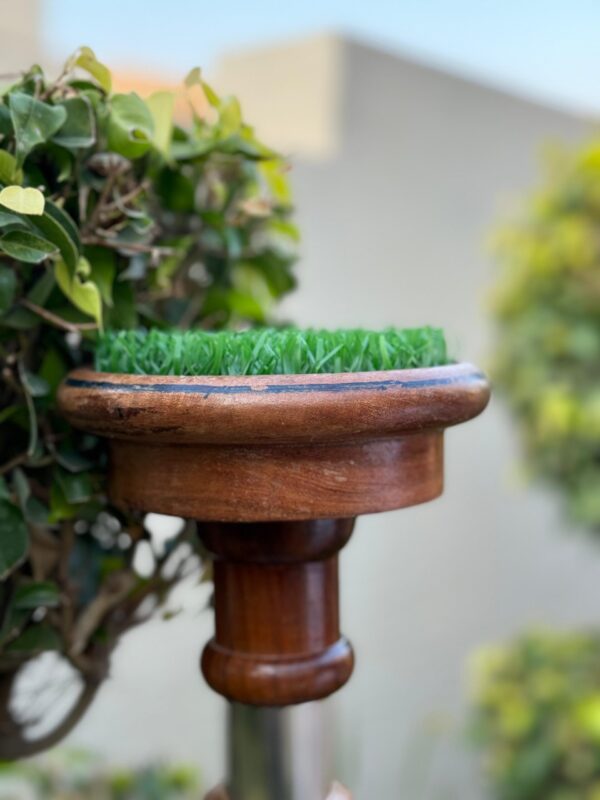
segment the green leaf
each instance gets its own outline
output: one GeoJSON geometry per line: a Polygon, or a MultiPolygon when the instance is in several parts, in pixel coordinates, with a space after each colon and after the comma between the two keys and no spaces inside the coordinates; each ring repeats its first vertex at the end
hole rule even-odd
{"type": "Polygon", "coordinates": [[[52,106],[36,99],[28,94],[17,92],[11,92],[8,100],[17,146],[17,162],[19,166],[34,147],[49,140],[60,128],[65,122],[67,115],[66,110],[59,106],[52,106]]]}
{"type": "Polygon", "coordinates": [[[89,473],[85,472],[66,472],[63,470],[58,470],[56,474],[56,478],[61,488],[66,501],[71,505],[84,503],[91,499],[93,492],[92,482],[89,473]]]}
{"type": "Polygon", "coordinates": [[[7,500],[0,500],[0,580],[4,579],[26,558],[28,547],[28,531],[23,515],[19,508],[7,500]]]}
{"type": "Polygon", "coordinates": [[[160,172],[156,184],[156,188],[161,201],[168,210],[180,213],[193,213],[195,209],[195,194],[196,186],[193,180],[179,169],[165,167],[160,172]]]}
{"type": "Polygon", "coordinates": [[[24,383],[28,391],[32,397],[43,397],[48,395],[50,391],[50,387],[46,380],[24,368],[21,375],[24,383]]]}
{"type": "Polygon", "coordinates": [[[117,281],[114,285],[113,290],[113,306],[108,315],[107,326],[114,328],[132,328],[139,325],[139,319],[136,305],[134,292],[131,283],[117,281]]]}
{"type": "MultiPolygon", "coordinates": [[[[44,355],[38,374],[48,385],[50,393],[54,395],[60,384],[64,375],[68,368],[67,365],[56,347],[50,347],[44,355]]],[[[54,283],[54,277],[52,274],[52,280],[54,283]]]]}
{"type": "Polygon", "coordinates": [[[40,319],[38,315],[28,309],[19,306],[15,306],[6,313],[2,320],[2,325],[17,330],[29,330],[40,324],[40,319]]]}
{"type": "Polygon", "coordinates": [[[55,263],[55,277],[62,292],[78,309],[95,320],[101,328],[102,322],[102,302],[100,292],[97,285],[91,281],[85,279],[85,275],[90,273],[89,263],[83,257],[78,263],[75,273],[71,274],[67,265],[62,259],[55,263]]]}
{"type": "Polygon", "coordinates": [[[30,489],[27,477],[21,468],[16,468],[14,471],[14,483],[19,502],[22,506],[24,504],[30,495],[30,489]]]}
{"type": "Polygon", "coordinates": [[[129,94],[117,94],[112,98],[108,126],[108,145],[111,150],[133,160],[142,156],[150,149],[154,135],[154,121],[150,110],[138,95],[133,92],[129,94]]]}
{"type": "Polygon", "coordinates": [[[55,478],[51,486],[50,497],[50,511],[49,522],[52,524],[75,517],[78,512],[77,507],[68,503],[61,486],[55,475],[55,478]]]}
{"type": "Polygon", "coordinates": [[[13,227],[20,225],[25,229],[29,228],[29,223],[28,219],[0,208],[0,227],[6,227],[10,226],[13,227]]]}
{"type": "Polygon", "coordinates": [[[175,101],[175,95],[171,92],[165,91],[161,91],[153,94],[145,100],[153,118],[154,126],[153,142],[157,150],[162,153],[165,157],[169,156],[170,147],[173,127],[173,116],[175,101]]]}
{"type": "Polygon", "coordinates": [[[27,500],[22,509],[26,520],[36,525],[47,525],[49,517],[49,510],[42,502],[35,497],[31,496],[27,500]]]}
{"type": "Polygon", "coordinates": [[[63,183],[67,181],[72,177],[76,161],[76,155],[77,151],[68,149],[52,141],[46,144],[43,149],[44,157],[44,161],[48,164],[49,170],[57,183],[63,183]]]}
{"type": "Polygon", "coordinates": [[[57,247],[49,241],[34,234],[19,230],[11,230],[0,237],[0,250],[15,259],[23,262],[36,264],[41,262],[45,259],[58,253],[57,247]]]}
{"type": "Polygon", "coordinates": [[[85,250],[85,256],[91,266],[91,271],[90,278],[98,287],[103,301],[107,306],[111,307],[113,303],[112,297],[113,287],[116,271],[116,265],[114,253],[103,247],[87,247],[85,250]]]}
{"type": "Polygon", "coordinates": [[[6,312],[12,305],[14,301],[17,283],[15,273],[13,269],[4,265],[0,265],[0,314],[6,312]]]}
{"type": "Polygon", "coordinates": [[[18,586],[13,597],[13,604],[16,609],[25,610],[34,610],[40,607],[57,607],[60,603],[60,594],[58,588],[54,583],[47,581],[36,581],[18,586]]]}
{"type": "Polygon", "coordinates": [[[66,121],[52,139],[56,144],[69,149],[81,149],[90,147],[96,142],[96,126],[92,107],[90,102],[87,98],[80,96],[65,100],[61,105],[66,111],[66,121]]]}
{"type": "Polygon", "coordinates": [[[223,138],[227,138],[233,135],[239,131],[242,123],[242,118],[241,109],[238,99],[233,97],[228,97],[221,101],[219,121],[219,130],[220,134],[223,138]]]}
{"type": "Polygon", "coordinates": [[[296,244],[300,241],[300,233],[298,227],[293,223],[289,221],[280,219],[270,219],[268,223],[268,230],[274,234],[290,240],[296,244]]]}
{"type": "MultiPolygon", "coordinates": [[[[45,214],[50,217],[61,225],[75,244],[79,253],[80,248],[79,229],[69,214],[65,212],[63,208],[51,201],[46,200],[45,214]]],[[[37,223],[36,219],[33,223],[37,223]]]]}
{"type": "Polygon", "coordinates": [[[16,160],[7,150],[0,150],[0,183],[5,184],[20,184],[23,178],[22,171],[18,168],[16,160]]]}
{"type": "Polygon", "coordinates": [[[26,520],[38,525],[45,525],[48,521],[48,509],[36,497],[32,496],[29,481],[22,469],[18,468],[14,472],[14,485],[18,498],[20,506],[26,520]]]}
{"type": "Polygon", "coordinates": [[[26,372],[22,359],[18,361],[19,374],[24,394],[29,420],[29,442],[27,452],[28,456],[33,456],[36,451],[38,440],[38,428],[37,415],[34,401],[28,387],[26,372]]]}
{"type": "Polygon", "coordinates": [[[55,629],[46,624],[36,624],[28,626],[23,633],[16,639],[6,646],[6,652],[15,653],[22,653],[30,655],[50,650],[60,650],[62,647],[61,639],[55,629]]]}
{"type": "Polygon", "coordinates": [[[186,141],[177,141],[172,143],[170,154],[175,160],[180,161],[191,160],[205,156],[217,147],[218,143],[215,137],[211,136],[206,138],[186,141]]]}
{"type": "Polygon", "coordinates": [[[13,603],[9,601],[0,630],[0,649],[4,649],[3,647],[7,640],[16,638],[25,626],[30,616],[29,611],[15,609],[13,603]]]}
{"type": "MultiPolygon", "coordinates": [[[[19,406],[14,405],[12,406],[8,406],[0,410],[0,424],[8,420],[19,411],[19,406]]],[[[0,493],[0,497],[2,497],[1,491],[0,493]]]]}
{"type": "Polygon", "coordinates": [[[218,109],[222,102],[217,94],[202,78],[202,73],[200,67],[195,67],[189,72],[184,81],[184,83],[187,89],[191,89],[196,86],[200,86],[208,102],[213,108],[218,109]]]}
{"type": "Polygon", "coordinates": [[[229,290],[227,297],[227,303],[230,310],[243,318],[251,319],[260,323],[264,323],[265,319],[265,311],[261,302],[256,298],[247,292],[236,290],[229,290]]]}
{"type": "Polygon", "coordinates": [[[78,451],[68,446],[62,445],[56,453],[56,458],[59,464],[67,470],[74,473],[81,472],[88,469],[92,466],[92,462],[78,451]]]}
{"type": "Polygon", "coordinates": [[[17,185],[12,185],[4,188],[0,191],[0,205],[13,211],[28,216],[40,216],[44,214],[45,200],[44,195],[40,190],[30,187],[24,188],[17,185]]]}
{"type": "Polygon", "coordinates": [[[262,174],[269,189],[275,199],[282,205],[288,205],[291,201],[291,193],[289,184],[285,172],[285,166],[280,159],[271,159],[260,162],[259,169],[262,174]]]}
{"type": "Polygon", "coordinates": [[[184,85],[188,88],[192,88],[197,85],[201,85],[202,81],[202,75],[200,67],[196,66],[189,71],[184,80],[184,85]]]}
{"type": "Polygon", "coordinates": [[[46,303],[55,285],[55,279],[52,271],[48,270],[44,270],[41,276],[34,284],[27,294],[27,298],[33,303],[40,306],[44,306],[46,303]]]}
{"type": "Polygon", "coordinates": [[[75,273],[79,257],[80,245],[78,232],[74,222],[63,210],[50,201],[46,201],[44,216],[29,218],[31,222],[44,236],[57,247],[71,274],[75,273]]]}
{"type": "Polygon", "coordinates": [[[73,66],[76,66],[84,70],[95,79],[106,94],[110,93],[112,86],[111,74],[108,68],[97,59],[92,49],[86,46],[79,49],[75,55],[73,61],[73,66]]]}
{"type": "Polygon", "coordinates": [[[4,137],[8,137],[13,135],[14,131],[10,112],[7,106],[0,102],[0,136],[4,137]]]}

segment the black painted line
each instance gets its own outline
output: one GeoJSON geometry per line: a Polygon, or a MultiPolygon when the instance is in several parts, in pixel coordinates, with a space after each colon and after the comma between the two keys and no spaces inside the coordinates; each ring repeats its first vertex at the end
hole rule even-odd
{"type": "Polygon", "coordinates": [[[162,394],[170,393],[208,395],[217,394],[258,394],[315,393],[375,390],[384,391],[391,388],[410,389],[428,388],[451,385],[459,383],[463,384],[476,383],[485,378],[481,372],[473,372],[467,374],[437,378],[406,380],[393,379],[368,381],[347,381],[339,383],[268,384],[261,388],[256,388],[246,384],[240,385],[185,384],[171,383],[137,384],[124,384],[100,380],[87,380],[69,377],[66,381],[66,385],[74,388],[93,389],[100,389],[117,392],[146,392],[162,394]]]}

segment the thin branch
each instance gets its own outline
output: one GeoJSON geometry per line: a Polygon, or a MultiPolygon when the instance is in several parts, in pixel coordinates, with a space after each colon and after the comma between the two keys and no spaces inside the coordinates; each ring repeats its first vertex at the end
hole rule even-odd
{"type": "Polygon", "coordinates": [[[98,330],[98,323],[72,323],[42,307],[32,302],[26,298],[22,298],[20,302],[24,306],[51,324],[60,329],[70,332],[76,332],[88,330],[98,330]]]}
{"type": "Polygon", "coordinates": [[[106,203],[103,210],[102,214],[117,209],[125,213],[128,210],[125,206],[127,203],[134,199],[145,191],[150,187],[150,182],[146,180],[125,194],[117,196],[110,203],[106,203]]]}
{"type": "Polygon", "coordinates": [[[14,457],[0,466],[0,475],[3,475],[9,472],[13,469],[17,467],[26,462],[28,455],[26,451],[14,457]]]}
{"type": "Polygon", "coordinates": [[[100,236],[84,236],[81,241],[85,244],[101,246],[120,251],[124,251],[165,255],[171,255],[175,252],[174,248],[168,247],[144,244],[145,243],[134,243],[122,242],[112,239],[104,238],[100,236]]]}
{"type": "MultiPolygon", "coordinates": [[[[102,682],[102,679],[93,679],[87,678],[80,694],[74,706],[60,723],[50,732],[37,739],[27,739],[17,723],[13,723],[13,729],[10,735],[0,737],[0,759],[5,760],[13,760],[32,756],[42,752],[59,743],[79,722],[93,701],[102,682]]],[[[7,708],[2,708],[0,714],[6,718],[10,713],[7,708]]]]}
{"type": "Polygon", "coordinates": [[[68,75],[70,71],[68,62],[63,68],[61,72],[58,76],[46,89],[41,95],[39,99],[44,101],[51,97],[54,91],[55,91],[60,87],[62,82],[68,75]]]}
{"type": "Polygon", "coordinates": [[[96,227],[100,220],[104,209],[106,207],[108,199],[112,191],[119,176],[125,172],[129,167],[124,168],[122,164],[119,164],[111,170],[107,176],[95,206],[84,228],[84,232],[91,231],[96,227]]]}

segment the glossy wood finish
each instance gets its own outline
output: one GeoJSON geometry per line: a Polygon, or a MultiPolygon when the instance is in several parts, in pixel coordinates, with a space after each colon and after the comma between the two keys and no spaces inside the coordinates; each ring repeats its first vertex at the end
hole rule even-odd
{"type": "Polygon", "coordinates": [[[440,495],[443,485],[443,429],[474,417],[485,408],[490,393],[485,378],[469,363],[423,369],[354,374],[233,377],[162,377],[104,374],[81,369],[71,374],[59,389],[59,403],[67,419],[76,426],[111,439],[110,496],[118,506],[200,519],[203,541],[214,554],[216,634],[203,653],[202,667],[209,684],[227,698],[256,705],[285,705],[324,697],[339,688],[352,673],[352,649],[339,630],[337,554],[350,535],[354,516],[421,503],[440,495]]]}
{"type": "Polygon", "coordinates": [[[350,538],[354,519],[314,521],[228,524],[216,523],[200,525],[200,533],[204,543],[215,557],[214,566],[216,628],[214,639],[205,648],[202,659],[203,672],[209,684],[228,699],[247,704],[282,706],[325,697],[342,686],[349,678],[353,668],[353,653],[348,641],[340,635],[338,599],[338,552],[350,538]]]}
{"type": "Polygon", "coordinates": [[[154,443],[257,444],[264,443],[342,441],[353,439],[387,438],[424,429],[442,429],[467,420],[481,412],[489,395],[487,380],[475,366],[464,363],[419,369],[358,373],[242,376],[150,376],[104,373],[83,369],[73,371],[61,386],[58,399],[63,412],[74,426],[111,437],[133,439],[152,437],[154,443]]]}
{"type": "Polygon", "coordinates": [[[110,496],[118,506],[215,521],[239,522],[250,521],[273,521],[347,517],[399,508],[433,499],[441,493],[443,486],[443,442],[441,430],[394,439],[302,445],[161,445],[115,440],[111,448],[110,496]]]}
{"type": "Polygon", "coordinates": [[[489,399],[486,380],[472,365],[460,364],[426,369],[357,374],[179,378],[105,374],[81,370],[71,374],[58,393],[60,406],[72,425],[112,438],[111,496],[118,505],[209,520],[234,522],[348,517],[403,507],[435,498],[443,488],[442,430],[479,414],[489,399]]]}

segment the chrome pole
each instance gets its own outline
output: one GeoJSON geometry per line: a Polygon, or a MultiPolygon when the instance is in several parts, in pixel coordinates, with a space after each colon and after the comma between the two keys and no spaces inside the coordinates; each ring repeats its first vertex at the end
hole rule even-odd
{"type": "Polygon", "coordinates": [[[256,707],[233,703],[229,706],[228,733],[228,787],[231,800],[293,800],[291,761],[290,709],[256,707]]]}
{"type": "Polygon", "coordinates": [[[228,779],[225,784],[209,792],[204,800],[351,800],[351,794],[332,778],[334,767],[332,706],[328,703],[314,702],[285,708],[264,708],[235,704],[228,705],[227,734],[227,765],[228,779]]]}

